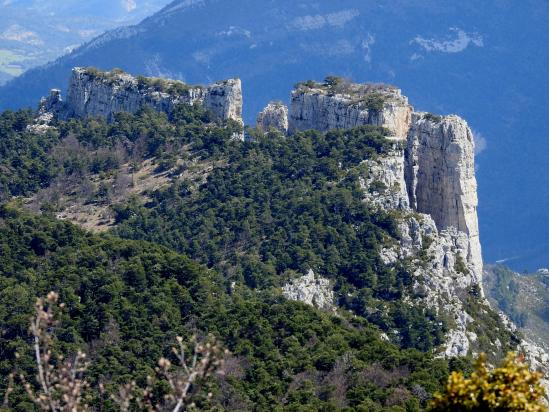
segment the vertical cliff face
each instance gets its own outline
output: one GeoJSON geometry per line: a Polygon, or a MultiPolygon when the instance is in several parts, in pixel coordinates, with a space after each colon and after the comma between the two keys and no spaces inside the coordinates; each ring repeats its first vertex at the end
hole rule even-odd
{"type": "Polygon", "coordinates": [[[202,90],[202,97],[197,97],[198,102],[202,99],[202,104],[213,113],[221,120],[234,120],[243,125],[242,114],[243,105],[242,88],[241,79],[228,79],[209,86],[202,90]]]}
{"type": "Polygon", "coordinates": [[[415,113],[398,88],[348,84],[336,87],[309,82],[298,86],[292,93],[289,121],[290,133],[307,129],[326,130],[338,128],[349,128],[361,125],[373,125],[386,127],[395,141],[393,150],[375,159],[366,160],[367,174],[361,178],[365,200],[376,207],[400,212],[400,244],[382,250],[380,256],[389,267],[403,260],[409,261],[415,276],[416,304],[445,313],[453,325],[447,335],[442,354],[446,356],[466,355],[474,349],[478,338],[474,320],[467,312],[466,297],[473,285],[482,286],[482,263],[477,216],[477,189],[474,164],[474,145],[471,131],[465,121],[457,116],[442,117],[424,113],[415,113]]]}
{"type": "Polygon", "coordinates": [[[150,107],[156,110],[170,113],[177,104],[188,104],[199,103],[208,109],[220,120],[232,119],[242,124],[242,96],[241,83],[239,79],[232,79],[216,83],[207,87],[195,86],[189,86],[179,81],[145,78],[137,78],[123,72],[99,72],[95,70],[80,68],[74,68],[69,83],[67,98],[62,110],[58,110],[58,115],[63,118],[76,117],[103,117],[109,120],[118,112],[128,112],[133,113],[144,107],[150,107]]]}
{"type": "Polygon", "coordinates": [[[350,84],[336,89],[319,84],[311,84],[298,86],[292,93],[289,115],[289,132],[294,133],[298,131],[313,129],[324,131],[332,129],[344,129],[364,125],[373,125],[386,127],[394,138],[401,139],[406,138],[410,126],[412,110],[406,97],[401,95],[401,90],[389,86],[377,87],[365,85],[350,84]]]}
{"type": "Polygon", "coordinates": [[[466,260],[475,266],[475,271],[480,276],[482,272],[482,263],[477,214],[478,203],[474,161],[474,143],[471,131],[466,122],[457,116],[438,117],[422,113],[414,113],[406,150],[406,172],[405,176],[411,205],[414,210],[431,215],[439,230],[452,227],[466,234],[470,240],[466,260]]]}
{"type": "Polygon", "coordinates": [[[408,208],[431,216],[440,232],[452,228],[466,235],[469,240],[465,258],[479,281],[482,273],[482,264],[477,215],[477,188],[474,166],[474,146],[472,134],[466,122],[457,116],[440,117],[425,113],[414,113],[412,107],[398,89],[388,86],[348,84],[334,86],[311,82],[298,85],[292,93],[289,117],[289,132],[311,129],[323,131],[339,128],[343,129],[363,125],[373,125],[386,127],[394,139],[405,141],[406,148],[404,152],[391,154],[378,161],[384,164],[370,164],[372,182],[380,182],[385,186],[383,196],[365,195],[380,205],[401,209],[408,208]],[[406,194],[407,200],[403,201],[402,191],[406,194]]]}

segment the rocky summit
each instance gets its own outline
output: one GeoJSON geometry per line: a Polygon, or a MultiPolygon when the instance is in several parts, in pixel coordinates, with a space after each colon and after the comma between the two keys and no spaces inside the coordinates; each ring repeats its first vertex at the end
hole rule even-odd
{"type": "Polygon", "coordinates": [[[242,96],[241,81],[237,79],[230,79],[207,86],[190,86],[180,81],[155,78],[135,77],[121,71],[114,70],[107,72],[102,72],[89,68],[74,68],[69,82],[66,102],[62,102],[59,90],[55,89],[51,91],[50,96],[42,101],[42,105],[45,111],[54,111],[59,118],[66,119],[72,117],[82,118],[87,117],[101,117],[111,120],[116,113],[123,112],[134,113],[144,107],[150,107],[156,110],[168,113],[172,112],[177,104],[192,104],[199,103],[209,110],[220,120],[232,120],[242,123],[242,96]]]}
{"type": "MultiPolygon", "coordinates": [[[[472,271],[476,279],[480,280],[482,275],[482,262],[477,213],[478,204],[474,160],[474,143],[471,130],[465,121],[458,116],[452,115],[444,117],[427,113],[416,113],[400,90],[393,86],[373,84],[355,84],[341,78],[331,77],[325,83],[309,82],[301,83],[292,91],[288,123],[289,133],[311,129],[322,131],[333,129],[346,129],[362,125],[381,126],[389,130],[391,138],[401,143],[404,148],[395,145],[395,150],[377,164],[370,165],[372,176],[390,190],[386,196],[377,196],[374,202],[385,201],[387,207],[413,210],[430,216],[434,221],[438,230],[455,230],[463,235],[468,242],[463,251],[463,257],[472,271]]],[[[274,124],[283,124],[285,111],[281,108],[275,113],[271,105],[262,112],[279,119],[269,121],[274,124]]]]}
{"type": "MultiPolygon", "coordinates": [[[[477,188],[474,163],[474,143],[471,130],[464,119],[454,115],[444,117],[427,113],[416,113],[400,90],[393,86],[374,84],[358,84],[333,76],[322,83],[310,81],[298,84],[291,94],[291,105],[289,109],[282,102],[272,102],[258,115],[257,126],[264,130],[274,129],[289,134],[311,129],[321,131],[336,129],[348,129],[363,125],[381,126],[387,129],[390,137],[395,143],[392,151],[381,159],[369,164],[371,174],[365,185],[370,186],[375,182],[384,189],[368,196],[372,202],[387,209],[397,209],[419,212],[435,223],[437,231],[452,232],[461,239],[460,255],[479,284],[482,277],[482,263],[477,214],[477,188]]],[[[146,106],[169,114],[177,104],[200,104],[221,120],[233,120],[242,124],[242,87],[239,79],[221,81],[209,86],[189,86],[180,81],[132,76],[121,71],[102,72],[89,68],[74,68],[69,83],[67,101],[62,101],[59,90],[55,89],[41,101],[40,113],[53,113],[60,118],[103,117],[110,121],[117,112],[135,112],[146,106]]]]}
{"type": "MultiPolygon", "coordinates": [[[[390,139],[394,142],[392,150],[376,160],[366,161],[368,176],[363,181],[365,200],[382,209],[400,211],[400,245],[381,251],[383,259],[387,265],[393,265],[403,259],[416,259],[416,274],[426,281],[415,285],[425,305],[437,310],[441,308],[453,318],[454,327],[447,335],[444,356],[462,356],[467,354],[478,338],[472,327],[474,320],[466,311],[463,302],[458,298],[475,285],[482,296],[482,263],[477,214],[477,187],[474,170],[474,144],[471,131],[464,119],[454,115],[444,117],[427,113],[416,113],[400,90],[393,86],[372,84],[355,84],[341,78],[329,77],[325,83],[307,82],[298,84],[291,94],[291,104],[289,109],[288,130],[290,134],[309,129],[323,131],[369,125],[385,127],[389,132],[390,139]],[[428,254],[427,266],[420,264],[417,258],[422,250],[428,254]]],[[[269,121],[273,124],[283,124],[286,110],[268,107],[263,111],[278,119],[269,121]]],[[[304,287],[303,296],[309,295],[304,287]]]]}

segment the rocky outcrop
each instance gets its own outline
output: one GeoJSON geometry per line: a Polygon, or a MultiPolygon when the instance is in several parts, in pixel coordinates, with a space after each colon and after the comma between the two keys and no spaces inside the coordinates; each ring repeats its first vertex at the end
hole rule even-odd
{"type": "Polygon", "coordinates": [[[440,117],[426,113],[414,113],[412,107],[398,89],[388,86],[349,84],[340,81],[335,84],[309,82],[298,85],[292,93],[289,120],[289,132],[312,129],[321,131],[350,128],[361,125],[374,125],[386,127],[394,139],[405,141],[406,150],[390,153],[375,161],[368,161],[370,175],[363,182],[366,199],[386,209],[410,209],[432,216],[439,231],[452,228],[465,234],[469,241],[464,258],[478,280],[482,278],[482,262],[477,215],[478,202],[474,163],[474,145],[471,131],[465,121],[457,116],[440,117]]]}
{"type": "Polygon", "coordinates": [[[385,210],[405,210],[409,209],[409,202],[404,175],[405,164],[404,160],[403,151],[397,144],[389,153],[374,159],[365,161],[367,167],[367,178],[361,178],[360,182],[365,194],[365,198],[369,203],[377,206],[385,210]]]}
{"type": "Polygon", "coordinates": [[[177,104],[201,104],[208,109],[220,120],[226,120],[231,119],[242,124],[242,98],[241,81],[237,79],[229,79],[206,87],[198,86],[189,86],[179,81],[151,78],[137,77],[118,71],[102,72],[92,69],[74,68],[70,79],[66,101],[61,107],[55,106],[57,115],[62,118],[79,117],[104,117],[110,121],[117,112],[127,112],[134,113],[144,107],[149,107],[162,112],[171,113],[177,104]]]}
{"type": "Polygon", "coordinates": [[[416,303],[425,308],[429,308],[438,313],[443,312],[452,326],[446,335],[445,346],[439,354],[446,357],[455,356],[465,356],[473,347],[477,339],[476,333],[470,329],[474,319],[466,312],[464,303],[459,297],[467,294],[471,287],[478,284],[472,265],[465,261],[467,255],[469,242],[466,234],[458,231],[454,228],[439,231],[434,221],[429,215],[412,212],[404,213],[399,226],[400,235],[399,244],[391,248],[382,249],[380,256],[386,265],[393,266],[399,261],[408,260],[414,276],[414,291],[416,303]]]}
{"type": "Polygon", "coordinates": [[[41,99],[37,113],[32,124],[29,124],[26,129],[27,131],[38,134],[44,134],[52,128],[51,124],[54,119],[54,113],[56,113],[63,109],[64,105],[61,98],[61,92],[57,89],[52,89],[47,97],[41,99]]]}
{"type": "MultiPolygon", "coordinates": [[[[202,103],[205,108],[209,110],[221,120],[233,120],[243,125],[242,113],[243,105],[242,85],[240,79],[230,79],[224,81],[218,82],[203,89],[202,98],[202,103]]],[[[198,97],[196,101],[201,101],[198,97]]]]}
{"type": "Polygon", "coordinates": [[[381,209],[400,211],[399,243],[392,247],[382,249],[379,256],[387,266],[396,267],[397,262],[406,260],[414,277],[414,304],[443,313],[451,324],[445,340],[446,344],[440,354],[444,356],[463,356],[474,350],[477,337],[473,326],[474,320],[466,311],[464,298],[474,285],[481,286],[482,263],[477,216],[477,189],[474,164],[474,145],[471,132],[466,122],[457,116],[442,117],[424,113],[414,113],[406,98],[396,88],[350,84],[330,85],[308,82],[297,87],[292,94],[289,123],[290,133],[307,129],[325,130],[366,125],[385,126],[396,141],[392,150],[364,162],[367,170],[361,181],[365,199],[370,204],[381,209]]]}
{"type": "Polygon", "coordinates": [[[265,108],[257,117],[256,126],[260,129],[264,131],[269,131],[270,129],[274,129],[279,131],[287,135],[288,129],[288,108],[283,103],[279,102],[270,102],[265,108]]]}
{"type": "Polygon", "coordinates": [[[283,294],[287,299],[302,302],[316,307],[321,309],[332,310],[334,309],[334,293],[331,287],[329,280],[316,275],[312,269],[307,274],[299,278],[295,279],[291,282],[283,286],[282,290],[283,294]]]}
{"type": "Polygon", "coordinates": [[[58,89],[52,89],[47,97],[42,98],[40,102],[39,113],[52,112],[56,112],[63,108],[63,103],[61,97],[61,91],[58,89]]]}
{"type": "Polygon", "coordinates": [[[474,273],[480,282],[482,271],[482,261],[478,227],[477,210],[478,203],[474,161],[474,144],[472,134],[466,122],[457,116],[438,117],[422,113],[414,113],[408,138],[405,159],[406,166],[405,175],[411,208],[431,216],[440,230],[452,228],[467,235],[469,244],[467,248],[466,261],[472,265],[474,273]]]}
{"type": "Polygon", "coordinates": [[[300,131],[312,129],[323,131],[334,129],[344,129],[364,125],[382,126],[388,129],[393,137],[397,139],[406,139],[410,125],[412,110],[407,98],[401,94],[401,90],[391,87],[376,87],[367,85],[351,84],[345,86],[338,92],[325,85],[313,83],[307,86],[303,85],[299,86],[292,92],[289,119],[289,132],[294,133],[300,131]]]}

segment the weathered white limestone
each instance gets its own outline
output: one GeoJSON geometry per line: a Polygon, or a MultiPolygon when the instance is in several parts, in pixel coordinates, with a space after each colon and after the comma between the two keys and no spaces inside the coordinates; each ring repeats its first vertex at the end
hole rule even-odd
{"type": "Polygon", "coordinates": [[[277,130],[285,134],[288,132],[288,108],[283,103],[277,102],[270,102],[265,108],[257,117],[256,123],[257,127],[266,132],[272,129],[277,130]]]}
{"type": "Polygon", "coordinates": [[[224,81],[218,82],[205,88],[203,94],[203,103],[204,107],[210,110],[221,120],[234,120],[243,125],[242,115],[243,103],[242,88],[241,79],[229,79],[224,81]]]}
{"type": "Polygon", "coordinates": [[[54,118],[54,113],[61,109],[63,106],[60,90],[56,89],[52,89],[47,97],[41,99],[37,113],[33,123],[28,125],[26,128],[27,131],[38,134],[45,134],[48,130],[52,129],[51,123],[54,118]]]}
{"type": "Polygon", "coordinates": [[[380,155],[377,159],[365,160],[369,172],[361,181],[367,202],[385,210],[401,210],[404,214],[399,227],[401,236],[397,245],[381,249],[380,256],[383,262],[390,266],[403,259],[411,260],[414,271],[416,303],[437,311],[443,311],[453,322],[440,356],[463,356],[470,352],[477,337],[471,330],[472,318],[465,312],[464,303],[459,297],[467,294],[473,284],[481,286],[482,264],[477,215],[477,189],[474,164],[474,145],[471,132],[465,121],[456,116],[441,117],[422,113],[415,113],[400,90],[388,87],[371,87],[363,85],[345,85],[339,94],[325,85],[310,83],[298,87],[292,94],[289,123],[290,133],[308,129],[324,131],[337,128],[344,129],[366,124],[384,126],[398,141],[392,151],[380,155]],[[372,109],[372,94],[377,100],[377,110],[372,109]],[[405,150],[398,150],[398,143],[406,146],[405,150]],[[380,111],[379,98],[384,103],[380,111]]]}
{"type": "Polygon", "coordinates": [[[380,182],[392,189],[398,188],[397,184],[408,193],[409,201],[402,201],[402,193],[398,190],[386,190],[382,193],[365,190],[367,199],[385,208],[403,209],[409,206],[415,211],[431,215],[439,230],[453,228],[468,235],[469,243],[465,259],[472,267],[473,273],[480,282],[482,275],[482,260],[477,217],[477,187],[474,162],[474,144],[471,131],[465,121],[457,116],[440,117],[422,113],[414,113],[406,98],[396,88],[349,84],[341,87],[341,92],[337,93],[327,85],[313,83],[297,87],[292,93],[289,122],[290,133],[301,130],[312,129],[323,131],[339,128],[343,129],[368,124],[387,127],[395,138],[407,141],[406,153],[392,154],[370,165],[372,176],[363,184],[372,188],[372,183],[380,182]],[[372,99],[381,99],[383,109],[379,110],[370,109],[372,99]]]}
{"type": "Polygon", "coordinates": [[[405,166],[403,152],[397,145],[388,153],[375,159],[364,161],[368,167],[367,172],[367,177],[360,182],[365,194],[365,200],[385,210],[396,209],[401,210],[405,210],[409,208],[409,202],[404,175],[404,170],[405,166]]]}
{"type": "Polygon", "coordinates": [[[294,133],[298,131],[313,129],[321,131],[326,131],[332,129],[345,129],[363,125],[383,126],[389,130],[392,136],[398,139],[405,139],[410,126],[412,109],[406,97],[401,95],[401,90],[390,87],[371,89],[363,85],[349,85],[349,90],[344,93],[333,94],[324,87],[320,86],[309,88],[298,87],[292,92],[289,119],[289,132],[294,133]],[[382,100],[383,110],[372,109],[367,102],[368,98],[373,96],[382,100]]]}
{"type": "Polygon", "coordinates": [[[289,283],[283,286],[282,290],[283,294],[287,299],[302,302],[321,309],[334,310],[334,293],[328,279],[316,276],[313,270],[309,270],[307,274],[299,278],[295,279],[289,283]]]}
{"type": "Polygon", "coordinates": [[[417,303],[424,307],[443,312],[447,318],[451,319],[453,325],[447,333],[443,350],[439,355],[447,357],[466,355],[478,337],[469,329],[474,319],[465,311],[464,302],[460,299],[472,286],[478,283],[471,264],[466,262],[466,258],[469,244],[467,235],[451,227],[445,230],[439,231],[430,215],[414,213],[402,220],[399,227],[400,237],[399,245],[389,250],[384,250],[381,256],[390,256],[390,252],[394,257],[385,261],[389,265],[395,264],[397,260],[409,258],[414,269],[414,291],[416,295],[417,303]]]}
{"type": "Polygon", "coordinates": [[[408,145],[406,151],[406,172],[405,176],[411,207],[419,212],[429,214],[434,220],[439,230],[453,228],[467,235],[469,244],[467,250],[466,260],[473,265],[473,270],[479,282],[482,276],[482,260],[478,226],[477,209],[478,203],[474,161],[474,144],[471,131],[466,122],[458,116],[447,116],[439,118],[422,113],[414,113],[408,139],[408,145]]]}
{"type": "Polygon", "coordinates": [[[220,120],[232,119],[242,124],[242,107],[243,103],[241,83],[240,79],[231,79],[219,82],[206,87],[194,86],[186,86],[181,82],[170,80],[162,80],[167,85],[175,85],[171,90],[160,90],[148,84],[141,82],[137,78],[125,73],[112,72],[96,73],[84,68],[74,68],[69,83],[67,99],[62,109],[58,109],[58,115],[63,118],[74,117],[102,117],[111,120],[116,113],[121,112],[135,113],[140,109],[147,106],[159,111],[170,113],[178,103],[188,104],[199,103],[209,110],[220,120]]]}

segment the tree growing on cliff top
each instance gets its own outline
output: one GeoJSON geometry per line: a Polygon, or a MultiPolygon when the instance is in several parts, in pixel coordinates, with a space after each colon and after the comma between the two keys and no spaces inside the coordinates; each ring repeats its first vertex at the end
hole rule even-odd
{"type": "Polygon", "coordinates": [[[478,360],[474,371],[468,379],[460,372],[453,372],[449,378],[444,392],[435,395],[429,406],[429,412],[448,412],[481,411],[486,412],[507,411],[542,412],[548,410],[544,402],[544,390],[540,383],[542,375],[537,372],[531,372],[521,358],[517,358],[515,354],[509,353],[500,366],[490,371],[487,366],[485,356],[481,355],[478,360]]]}

